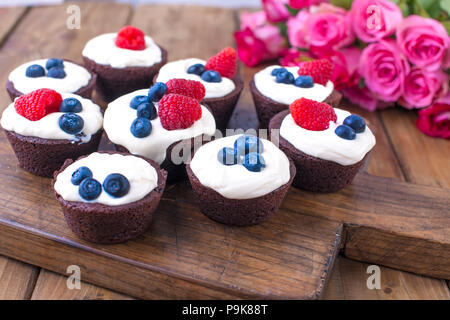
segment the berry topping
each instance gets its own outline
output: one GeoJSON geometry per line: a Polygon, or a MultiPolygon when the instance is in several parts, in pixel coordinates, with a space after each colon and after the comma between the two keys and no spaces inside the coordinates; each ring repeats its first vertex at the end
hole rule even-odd
{"type": "Polygon", "coordinates": [[[220,82],[222,81],[221,77],[219,73],[213,70],[208,70],[204,72],[203,72],[201,76],[201,79],[207,82],[220,82]]]}
{"type": "Polygon", "coordinates": [[[114,174],[109,174],[105,179],[103,183],[103,187],[104,191],[113,197],[117,198],[121,197],[125,195],[129,192],[130,188],[130,184],[127,178],[121,174],[117,173],[112,173],[114,174]]]}
{"type": "Polygon", "coordinates": [[[234,165],[238,163],[238,157],[235,149],[233,148],[225,147],[220,150],[219,151],[217,157],[219,162],[225,165],[234,165]]]}
{"type": "Polygon", "coordinates": [[[92,178],[86,178],[80,183],[78,191],[80,196],[85,200],[90,201],[96,199],[101,194],[102,188],[101,184],[96,180],[92,178]]]}
{"type": "Polygon", "coordinates": [[[54,68],[49,69],[47,73],[47,77],[61,79],[66,77],[66,73],[63,68],[57,67],[52,67],[54,68]]]}
{"type": "Polygon", "coordinates": [[[202,117],[202,110],[198,101],[193,98],[176,94],[166,94],[160,101],[158,107],[158,114],[160,118],[162,126],[167,130],[185,129],[191,127],[194,123],[196,121],[202,117]]]}
{"type": "Polygon", "coordinates": [[[293,84],[295,80],[295,78],[292,73],[291,73],[285,69],[286,70],[279,71],[276,75],[276,79],[274,80],[278,83],[291,84],[293,84]]]}
{"type": "Polygon", "coordinates": [[[308,75],[304,75],[306,76],[300,76],[295,79],[294,85],[298,87],[305,88],[311,88],[314,86],[314,82],[312,77],[308,75]]]}
{"type": "Polygon", "coordinates": [[[166,82],[167,89],[167,93],[173,93],[191,97],[199,101],[203,100],[205,93],[205,88],[201,82],[192,80],[180,79],[172,79],[166,82]]]}
{"type": "Polygon", "coordinates": [[[237,70],[237,55],[236,50],[230,47],[227,47],[214,56],[208,59],[205,65],[205,70],[214,70],[218,72],[221,76],[229,78],[233,78],[236,74],[237,70]]]}
{"type": "Polygon", "coordinates": [[[37,64],[34,64],[27,67],[26,72],[26,76],[29,77],[34,78],[41,77],[45,76],[45,70],[42,66],[37,64]]]}
{"type": "Polygon", "coordinates": [[[361,133],[365,131],[366,125],[365,120],[361,117],[357,115],[351,115],[347,117],[344,120],[343,124],[348,126],[352,128],[357,133],[361,133]]]}
{"type": "Polygon", "coordinates": [[[14,105],[17,113],[31,121],[35,121],[39,120],[48,114],[59,111],[59,107],[62,101],[61,95],[55,91],[50,89],[39,89],[27,94],[21,96],[15,100],[14,105]]]}
{"type": "Polygon", "coordinates": [[[296,100],[289,106],[290,112],[296,124],[305,129],[313,131],[321,131],[326,130],[329,126],[330,121],[336,122],[337,118],[333,108],[327,104],[304,98],[299,98],[301,99],[296,100]]]}
{"type": "Polygon", "coordinates": [[[82,131],[84,125],[84,121],[81,117],[74,113],[64,113],[59,119],[59,125],[61,129],[65,132],[69,134],[73,134],[74,135],[82,131]]]}
{"type": "Polygon", "coordinates": [[[91,171],[88,167],[84,166],[82,166],[73,172],[71,179],[72,184],[77,185],[79,185],[84,179],[88,178],[92,178],[93,175],[91,171]]]}
{"type": "Polygon", "coordinates": [[[46,63],[46,69],[49,70],[55,67],[64,68],[63,61],[62,59],[50,58],[52,59],[48,59],[46,63]]]}
{"type": "Polygon", "coordinates": [[[140,118],[145,118],[150,120],[154,120],[157,116],[157,111],[154,105],[150,102],[151,103],[143,103],[138,106],[137,111],[137,117],[140,118]]]}
{"type": "Polygon", "coordinates": [[[260,172],[265,166],[265,162],[264,158],[260,154],[255,152],[251,152],[251,153],[246,154],[244,158],[243,165],[247,170],[254,172],[260,172]]]}
{"type": "Polygon", "coordinates": [[[304,62],[299,66],[298,75],[309,75],[313,78],[314,82],[324,85],[330,80],[332,73],[333,69],[333,65],[331,61],[327,59],[319,59],[317,60],[304,62]]]}
{"type": "Polygon", "coordinates": [[[167,92],[167,87],[165,83],[161,82],[157,82],[149,89],[148,96],[151,102],[158,102],[167,92]]]}
{"type": "Polygon", "coordinates": [[[79,100],[75,98],[66,98],[61,102],[59,110],[61,112],[66,112],[77,113],[82,111],[82,106],[79,100]]]}
{"type": "Polygon", "coordinates": [[[205,66],[201,64],[194,64],[187,69],[187,73],[190,74],[195,74],[200,76],[205,70],[205,66]]]}
{"type": "Polygon", "coordinates": [[[139,95],[134,97],[133,98],[130,103],[130,107],[133,109],[137,109],[140,104],[145,103],[151,102],[149,96],[139,95]]]}
{"type": "Polygon", "coordinates": [[[356,134],[354,129],[346,125],[339,125],[335,130],[335,134],[344,139],[349,140],[353,140],[356,138],[356,134]]]}
{"type": "Polygon", "coordinates": [[[144,32],[137,28],[132,26],[126,26],[119,31],[116,38],[115,43],[117,47],[125,49],[134,50],[143,50],[146,48],[144,32]]]}
{"type": "Polygon", "coordinates": [[[152,130],[152,126],[150,120],[146,118],[136,118],[132,123],[130,129],[131,133],[137,138],[143,138],[149,136],[152,130]]]}
{"type": "Polygon", "coordinates": [[[260,153],[262,153],[264,149],[261,141],[258,137],[251,135],[243,135],[237,139],[234,143],[234,149],[235,149],[238,156],[243,156],[249,153],[255,152],[260,153]]]}
{"type": "Polygon", "coordinates": [[[274,76],[276,76],[278,73],[283,72],[288,72],[287,69],[280,67],[282,68],[276,68],[271,71],[271,75],[274,76]]]}

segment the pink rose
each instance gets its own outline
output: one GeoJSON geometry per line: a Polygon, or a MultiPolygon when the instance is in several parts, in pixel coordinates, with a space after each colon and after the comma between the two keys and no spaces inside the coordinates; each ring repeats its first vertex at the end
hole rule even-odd
{"type": "Polygon", "coordinates": [[[418,112],[418,118],[416,122],[416,125],[419,130],[425,134],[434,137],[439,137],[447,139],[450,139],[450,94],[447,97],[441,100],[436,102],[433,106],[423,109],[418,112]]]}
{"type": "Polygon", "coordinates": [[[255,36],[263,42],[267,50],[267,54],[263,59],[268,59],[275,58],[279,57],[283,50],[285,50],[286,44],[285,38],[281,34],[280,30],[276,26],[269,24],[256,28],[254,31],[255,36]]]}
{"type": "Polygon", "coordinates": [[[313,5],[317,5],[324,2],[330,2],[327,0],[289,0],[289,6],[295,9],[301,9],[307,7],[309,7],[313,5]]]}
{"type": "Polygon", "coordinates": [[[256,12],[242,12],[240,16],[240,29],[242,30],[248,27],[252,30],[256,29],[258,27],[265,25],[267,22],[266,15],[264,11],[258,11],[256,12]]]}
{"type": "Polygon", "coordinates": [[[267,50],[265,46],[263,41],[257,38],[251,30],[251,29],[247,27],[243,30],[238,31],[234,33],[234,37],[236,42],[238,55],[241,61],[248,66],[253,67],[261,63],[267,50]]]}
{"type": "Polygon", "coordinates": [[[399,102],[404,107],[409,109],[416,108],[422,108],[431,105],[438,93],[442,95],[446,94],[448,90],[448,76],[444,73],[440,71],[436,72],[430,72],[418,67],[413,67],[406,77],[405,80],[403,95],[399,102]]]}
{"type": "Polygon", "coordinates": [[[266,14],[267,20],[274,23],[281,22],[287,20],[290,16],[289,12],[286,7],[287,1],[288,0],[262,0],[262,5],[264,10],[266,14]]]}
{"type": "Polygon", "coordinates": [[[309,48],[309,44],[308,31],[306,27],[307,22],[311,15],[307,10],[302,10],[294,17],[289,18],[287,22],[287,32],[289,41],[292,46],[300,48],[309,48]]]}
{"type": "Polygon", "coordinates": [[[313,58],[310,54],[309,52],[303,51],[298,51],[297,49],[291,48],[283,51],[283,56],[280,61],[281,66],[298,66],[300,63],[313,60],[313,58]]]}
{"type": "Polygon", "coordinates": [[[386,0],[354,0],[350,12],[353,28],[358,38],[366,42],[372,42],[380,40],[394,34],[396,28],[402,20],[402,13],[398,6],[393,2],[386,0]]]}
{"type": "Polygon", "coordinates": [[[343,88],[340,91],[349,101],[366,109],[370,111],[375,111],[378,106],[378,101],[373,95],[367,87],[360,88],[357,84],[355,86],[343,88]]]}
{"type": "Polygon", "coordinates": [[[444,27],[437,21],[433,19],[423,18],[415,14],[404,19],[397,29],[396,35],[399,46],[411,63],[417,66],[422,67],[432,71],[439,69],[444,61],[444,66],[447,66],[449,58],[449,53],[450,39],[444,27]]]}
{"type": "Polygon", "coordinates": [[[400,51],[394,40],[390,39],[386,39],[376,43],[372,43],[363,50],[359,63],[359,72],[364,79],[367,86],[374,94],[378,98],[387,102],[392,102],[397,100],[402,94],[404,86],[404,80],[406,75],[409,71],[409,65],[406,59],[400,51]]]}

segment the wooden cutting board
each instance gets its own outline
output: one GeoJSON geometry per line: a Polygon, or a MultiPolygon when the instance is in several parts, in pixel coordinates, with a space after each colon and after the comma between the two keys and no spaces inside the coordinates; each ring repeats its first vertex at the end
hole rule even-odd
{"type": "MultiPolygon", "coordinates": [[[[321,195],[291,189],[279,212],[270,221],[258,226],[243,228],[228,227],[211,221],[199,212],[188,183],[169,186],[157,211],[150,230],[138,239],[117,245],[94,245],[78,239],[69,231],[50,187],[50,180],[33,176],[19,169],[11,148],[2,133],[0,140],[0,253],[65,275],[68,265],[80,265],[82,280],[142,298],[239,298],[312,299],[320,298],[337,254],[341,250],[347,257],[450,280],[450,215],[449,190],[439,187],[423,186],[360,173],[353,185],[337,193],[321,195]]],[[[232,33],[236,27],[236,15],[233,11],[201,7],[161,6],[140,6],[132,10],[128,5],[91,3],[80,3],[82,18],[81,30],[66,29],[67,6],[34,8],[21,20],[0,50],[0,64],[4,69],[1,80],[5,82],[10,69],[23,62],[40,57],[62,57],[80,61],[81,51],[87,40],[100,33],[117,31],[122,26],[130,23],[139,27],[168,49],[170,60],[191,57],[206,58],[228,45],[233,45],[232,33]]],[[[249,128],[257,125],[249,93],[246,87],[231,123],[231,127],[249,128]]],[[[241,73],[248,82],[254,70],[242,68],[241,73]]],[[[6,93],[0,92],[2,109],[9,103],[6,93]]],[[[384,148],[385,139],[380,139],[377,148],[384,148]]],[[[384,131],[384,126],[377,126],[377,130],[384,131]]],[[[388,158],[383,165],[391,166],[388,158]]]]}

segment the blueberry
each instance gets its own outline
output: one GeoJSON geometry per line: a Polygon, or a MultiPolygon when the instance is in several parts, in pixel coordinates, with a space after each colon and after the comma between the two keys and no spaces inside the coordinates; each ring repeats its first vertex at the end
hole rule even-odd
{"type": "Polygon", "coordinates": [[[159,82],[157,82],[149,89],[148,96],[150,100],[150,101],[155,102],[159,101],[167,92],[167,85],[166,87],[165,83],[159,82]]]}
{"type": "Polygon", "coordinates": [[[92,178],[86,178],[80,183],[78,191],[80,196],[85,200],[89,200],[88,201],[96,199],[101,193],[102,187],[100,183],[96,180],[92,178]]]}
{"type": "Polygon", "coordinates": [[[213,70],[208,70],[204,72],[203,72],[201,76],[201,79],[207,82],[220,82],[222,81],[221,77],[219,73],[213,70]]]}
{"type": "Polygon", "coordinates": [[[303,88],[310,88],[314,86],[314,82],[312,77],[308,75],[303,75],[296,78],[294,84],[295,86],[303,88]]]}
{"type": "Polygon", "coordinates": [[[74,134],[74,135],[82,131],[82,130],[84,126],[84,121],[81,117],[74,113],[64,113],[59,119],[59,125],[61,129],[65,132],[70,134],[74,134]]]}
{"type": "Polygon", "coordinates": [[[357,115],[351,115],[347,117],[344,120],[343,124],[348,126],[354,129],[356,133],[361,133],[365,131],[366,125],[365,120],[361,117],[357,115]]]}
{"type": "Polygon", "coordinates": [[[141,138],[147,137],[150,134],[152,130],[152,126],[149,119],[143,118],[136,118],[132,123],[130,129],[130,130],[134,137],[141,138]]]}
{"type": "Polygon", "coordinates": [[[138,106],[137,111],[137,117],[140,118],[144,118],[148,119],[153,120],[157,117],[157,112],[155,106],[151,102],[149,103],[142,103],[138,106]]]}
{"type": "Polygon", "coordinates": [[[195,74],[200,76],[205,70],[205,69],[204,65],[200,64],[193,64],[195,65],[191,65],[187,70],[187,73],[190,74],[195,74]]]}
{"type": "Polygon", "coordinates": [[[247,170],[254,172],[260,172],[265,166],[265,160],[259,153],[253,152],[247,154],[244,158],[243,165],[247,170]]]}
{"type": "Polygon", "coordinates": [[[26,76],[28,77],[35,78],[45,76],[45,70],[42,66],[37,64],[34,64],[27,67],[26,72],[26,76]]]}
{"type": "Polygon", "coordinates": [[[71,180],[72,184],[77,185],[79,185],[84,179],[88,178],[92,178],[93,175],[91,171],[88,167],[84,166],[82,166],[73,172],[72,175],[71,180]]]}
{"type": "Polygon", "coordinates": [[[47,77],[56,78],[61,79],[66,77],[66,74],[63,68],[58,67],[54,67],[47,71],[47,77]]]}
{"type": "Polygon", "coordinates": [[[114,174],[109,174],[105,179],[103,183],[103,187],[104,191],[113,197],[117,198],[121,197],[125,195],[129,192],[130,188],[130,184],[127,178],[121,174],[117,173],[112,173],[114,174]]]}
{"type": "Polygon", "coordinates": [[[271,74],[272,76],[276,76],[278,73],[283,72],[288,72],[287,69],[283,68],[276,68],[272,70],[271,74]]]}
{"type": "Polygon", "coordinates": [[[62,59],[50,58],[52,59],[48,59],[46,63],[46,69],[49,70],[52,68],[56,67],[60,68],[64,68],[63,61],[62,59]]]}
{"type": "Polygon", "coordinates": [[[142,103],[146,103],[151,102],[149,96],[141,95],[140,95],[133,97],[133,98],[130,103],[130,107],[133,109],[137,109],[140,104],[142,103]]]}
{"type": "Polygon", "coordinates": [[[234,143],[234,149],[235,149],[238,156],[243,156],[249,153],[254,152],[262,153],[264,148],[263,149],[263,145],[261,141],[258,137],[251,135],[243,135],[237,139],[234,143]]]}
{"type": "Polygon", "coordinates": [[[225,147],[218,151],[217,157],[219,162],[225,165],[234,165],[238,163],[238,159],[236,151],[234,148],[225,147]]]}
{"type": "Polygon", "coordinates": [[[82,111],[82,106],[79,100],[75,98],[67,98],[63,100],[60,105],[60,112],[68,112],[77,113],[82,111]]]}
{"type": "Polygon", "coordinates": [[[356,138],[356,134],[353,128],[350,127],[346,125],[339,125],[335,130],[335,134],[344,139],[349,140],[353,140],[356,138]]]}
{"type": "Polygon", "coordinates": [[[281,71],[277,73],[275,81],[278,83],[291,84],[293,84],[295,80],[295,79],[292,73],[291,73],[286,70],[287,71],[281,71]]]}

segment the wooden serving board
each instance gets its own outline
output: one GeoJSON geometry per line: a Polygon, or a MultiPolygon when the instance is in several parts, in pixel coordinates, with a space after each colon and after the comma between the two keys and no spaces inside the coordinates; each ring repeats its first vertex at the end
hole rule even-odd
{"type": "MultiPolygon", "coordinates": [[[[138,239],[117,245],[94,245],[78,239],[68,229],[50,186],[50,180],[34,176],[19,169],[12,150],[3,134],[0,138],[0,253],[63,274],[69,265],[80,265],[82,280],[140,298],[241,298],[320,299],[339,250],[349,258],[450,280],[450,215],[449,190],[438,186],[427,186],[361,173],[354,184],[335,194],[317,194],[291,189],[280,210],[272,219],[262,225],[244,228],[229,227],[214,222],[200,214],[188,182],[168,187],[149,231],[138,239]]],[[[134,9],[127,5],[92,3],[79,3],[82,14],[81,30],[66,29],[66,6],[34,8],[28,11],[6,38],[0,51],[1,81],[6,82],[10,68],[34,58],[56,56],[80,61],[81,51],[87,40],[100,33],[116,31],[125,24],[133,24],[150,34],[169,51],[169,60],[192,56],[206,58],[228,45],[233,45],[232,33],[236,28],[236,13],[230,10],[201,7],[161,6],[140,6],[134,9]]],[[[365,115],[377,128],[377,145],[370,167],[382,166],[389,176],[397,176],[399,166],[393,152],[386,152],[397,138],[394,127],[386,126],[388,113],[381,117],[377,114],[365,115]]],[[[249,128],[257,125],[249,91],[246,87],[229,127],[249,128]]],[[[241,68],[242,75],[248,82],[255,70],[241,68]]],[[[6,93],[0,92],[2,109],[9,103],[6,93]]],[[[443,161],[443,174],[448,174],[446,165],[443,161]]]]}

